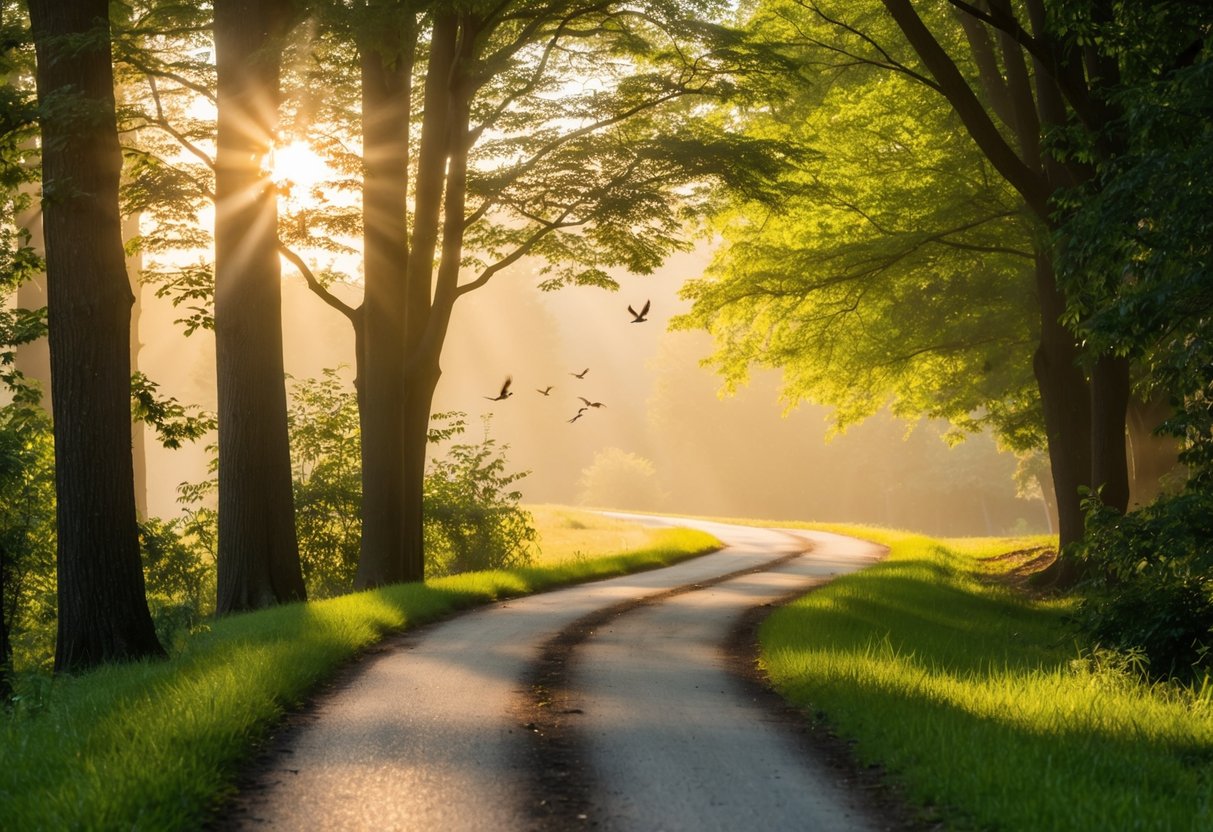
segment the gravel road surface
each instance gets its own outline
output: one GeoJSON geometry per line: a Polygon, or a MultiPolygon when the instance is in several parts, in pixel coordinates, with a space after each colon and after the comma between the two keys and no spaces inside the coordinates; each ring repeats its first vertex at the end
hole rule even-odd
{"type": "Polygon", "coordinates": [[[224,828],[313,830],[494,830],[571,829],[626,830],[866,830],[875,828],[857,803],[766,708],[758,704],[732,670],[725,649],[730,632],[744,612],[873,561],[880,553],[874,545],[826,533],[753,528],[682,519],[637,517],[645,522],[700,527],[727,543],[727,549],[671,567],[498,603],[390,640],[308,712],[218,825],[224,828]],[[579,635],[562,660],[563,741],[578,765],[559,773],[581,797],[569,815],[543,810],[560,802],[536,791],[536,756],[545,753],[527,709],[544,705],[533,684],[540,656],[559,634],[608,610],[610,620],[579,635]]]}

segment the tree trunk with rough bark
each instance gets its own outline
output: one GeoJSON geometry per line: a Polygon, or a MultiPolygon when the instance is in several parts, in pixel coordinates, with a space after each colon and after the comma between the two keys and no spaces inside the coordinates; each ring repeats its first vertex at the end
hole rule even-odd
{"type": "Polygon", "coordinates": [[[364,176],[363,182],[364,298],[360,311],[362,334],[357,363],[362,449],[362,536],[356,587],[363,588],[406,580],[403,568],[405,497],[404,459],[405,413],[405,276],[410,253],[407,234],[408,152],[412,59],[414,32],[399,33],[399,39],[383,32],[365,32],[360,39],[364,176]]]}
{"type": "Polygon", "coordinates": [[[1082,538],[1084,526],[1078,487],[1090,484],[1091,464],[1091,425],[1089,387],[1078,364],[1079,351],[1073,337],[1059,321],[1065,302],[1057,288],[1051,265],[1047,257],[1038,254],[1036,265],[1036,280],[1041,309],[1041,330],[1040,341],[1034,357],[1034,369],[1040,392],[1051,468],[1057,504],[1059,538],[1062,547],[1082,538]]]}
{"type": "Polygon", "coordinates": [[[295,527],[287,426],[282,334],[280,266],[278,248],[276,194],[263,166],[276,132],[281,48],[278,39],[288,27],[291,4],[285,0],[216,0],[214,23],[217,77],[218,140],[216,170],[215,269],[215,330],[217,369],[219,463],[217,613],[227,614],[306,598],[295,527]]]}
{"type": "Polygon", "coordinates": [[[427,370],[412,375],[408,380],[408,397],[406,401],[403,426],[402,482],[403,486],[399,517],[401,541],[400,565],[403,581],[419,581],[424,579],[426,562],[423,538],[424,504],[424,480],[430,416],[434,392],[440,375],[436,359],[427,370]]]}
{"type": "MultiPolygon", "coordinates": [[[[374,522],[365,528],[356,583],[360,587],[424,579],[423,518],[424,472],[432,398],[440,374],[438,358],[454,298],[453,292],[434,289],[443,272],[441,264],[436,277],[434,263],[442,230],[442,263],[449,268],[452,252],[457,273],[463,235],[451,235],[442,218],[457,216],[462,231],[464,197],[462,180],[449,174],[453,135],[467,132],[467,122],[452,123],[461,17],[449,9],[435,16],[430,44],[413,197],[411,244],[403,266],[382,261],[383,278],[374,294],[369,283],[363,313],[365,346],[359,370],[364,408],[363,454],[380,456],[364,474],[364,518],[374,522]],[[373,322],[378,322],[379,335],[372,335],[373,322]]],[[[399,151],[382,142],[375,144],[384,154],[384,176],[371,190],[373,205],[390,207],[391,213],[371,217],[386,222],[393,220],[399,207],[384,191],[394,188],[400,200],[406,192],[407,177],[397,179],[399,151]]],[[[400,100],[379,95],[377,69],[371,64],[371,97],[364,87],[364,103],[375,102],[377,107],[363,116],[372,126],[399,121],[406,114],[392,115],[400,100]]],[[[367,228],[367,255],[383,256],[399,250],[404,243],[391,235],[374,245],[367,228]]],[[[368,81],[364,55],[364,84],[368,81]]]]}
{"type": "Polygon", "coordinates": [[[1129,481],[1126,448],[1126,417],[1130,395],[1130,365],[1128,359],[1106,355],[1100,357],[1091,369],[1092,468],[1091,477],[1092,488],[1098,490],[1104,504],[1122,513],[1127,510],[1129,501],[1129,481]]]}
{"type": "Polygon", "coordinates": [[[38,96],[42,105],[43,225],[46,248],[49,337],[56,464],[58,544],[58,627],[55,662],[56,671],[81,671],[104,662],[164,655],[148,612],[137,531],[130,437],[130,320],[133,297],[125,267],[118,196],[121,156],[117,137],[107,0],[30,0],[29,9],[36,47],[38,96]]]}

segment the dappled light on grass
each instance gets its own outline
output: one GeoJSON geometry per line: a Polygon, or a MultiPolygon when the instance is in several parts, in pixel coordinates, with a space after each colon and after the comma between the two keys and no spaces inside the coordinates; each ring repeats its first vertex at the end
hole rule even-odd
{"type": "Polygon", "coordinates": [[[1032,600],[979,578],[997,568],[989,556],[1024,547],[1025,541],[981,539],[951,542],[949,547],[925,538],[868,528],[852,532],[892,546],[888,560],[863,572],[840,579],[772,615],[762,628],[763,664],[783,694],[824,717],[840,734],[854,739],[862,762],[880,762],[916,803],[935,807],[959,828],[1022,830],[1204,829],[1213,824],[1213,716],[1208,699],[1179,689],[1146,685],[1114,662],[1081,658],[1063,622],[1074,601],[1032,600]]]}

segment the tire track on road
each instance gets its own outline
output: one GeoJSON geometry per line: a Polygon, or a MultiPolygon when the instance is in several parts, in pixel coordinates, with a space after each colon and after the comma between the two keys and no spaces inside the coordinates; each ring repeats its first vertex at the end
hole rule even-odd
{"type": "MultiPolygon", "coordinates": [[[[783,571],[806,571],[796,588],[861,565],[857,559],[835,563],[819,551],[804,557],[805,542],[784,532],[672,518],[643,518],[656,524],[696,526],[719,536],[728,548],[673,566],[497,603],[387,640],[341,677],[341,683],[312,703],[244,782],[244,794],[211,825],[223,829],[462,830],[595,829],[708,829],[715,807],[710,798],[683,822],[630,822],[606,796],[631,789],[605,776],[597,741],[587,744],[585,730],[599,714],[600,702],[588,708],[562,697],[580,685],[568,672],[586,670],[579,658],[609,642],[612,632],[655,611],[676,610],[691,600],[765,581],[783,571]],[[554,634],[567,631],[573,643],[561,663],[554,634]]],[[[657,819],[667,798],[649,795],[636,812],[657,819]]],[[[839,817],[851,818],[845,801],[831,804],[839,817]]],[[[635,727],[626,718],[620,726],[625,734],[635,727]]]]}
{"type": "Polygon", "coordinates": [[[874,773],[862,771],[847,752],[810,729],[805,717],[766,686],[756,667],[756,626],[770,609],[882,555],[881,547],[827,533],[768,529],[798,541],[799,549],[759,564],[601,609],[573,622],[547,641],[516,710],[530,739],[524,793],[532,796],[528,811],[535,830],[729,830],[748,828],[836,830],[913,829],[909,815],[874,773]]]}
{"type": "Polygon", "coordinates": [[[519,721],[532,738],[527,748],[524,793],[532,796],[529,809],[537,830],[568,830],[591,826],[592,803],[588,767],[569,718],[584,712],[575,705],[575,695],[570,688],[568,671],[572,654],[603,625],[638,608],[660,604],[676,596],[705,589],[747,575],[758,574],[797,559],[809,550],[807,546],[761,564],[619,603],[597,610],[569,624],[546,642],[526,681],[526,687],[516,706],[519,721]]]}

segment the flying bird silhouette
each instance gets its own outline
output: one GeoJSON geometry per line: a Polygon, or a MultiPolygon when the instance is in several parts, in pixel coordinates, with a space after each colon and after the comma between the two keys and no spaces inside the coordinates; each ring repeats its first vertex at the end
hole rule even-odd
{"type": "Polygon", "coordinates": [[[630,304],[627,308],[629,313],[633,314],[633,319],[632,323],[639,323],[646,322],[648,313],[651,305],[651,300],[647,300],[639,313],[634,310],[630,304]]]}
{"type": "MultiPolygon", "coordinates": [[[[600,402],[593,402],[583,397],[577,397],[586,404],[587,408],[602,408],[607,406],[600,402]]],[[[583,410],[586,408],[581,408],[583,410]]]]}
{"type": "Polygon", "coordinates": [[[585,376],[588,372],[589,368],[588,367],[579,373],[571,373],[569,374],[580,379],[584,379],[585,376]]]}
{"type": "Polygon", "coordinates": [[[581,408],[575,416],[568,420],[569,423],[573,423],[577,421],[577,420],[581,418],[586,408],[581,408]]]}
{"type": "Polygon", "coordinates": [[[544,389],[540,389],[536,388],[536,392],[537,392],[546,397],[550,395],[550,391],[554,388],[550,385],[544,389]]]}
{"type": "Polygon", "coordinates": [[[501,401],[513,395],[509,388],[512,382],[512,377],[507,376],[498,396],[494,397],[483,397],[492,401],[501,401]]]}

